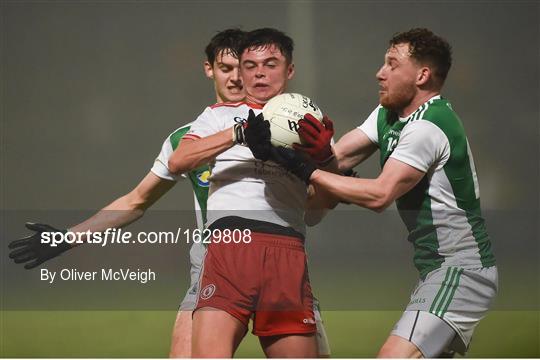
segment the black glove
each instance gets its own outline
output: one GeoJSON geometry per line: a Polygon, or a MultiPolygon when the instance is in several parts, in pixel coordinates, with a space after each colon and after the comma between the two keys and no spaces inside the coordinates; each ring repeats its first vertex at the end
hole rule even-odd
{"type": "Polygon", "coordinates": [[[311,175],[317,168],[311,161],[305,157],[298,151],[280,146],[281,147],[271,147],[270,159],[279,164],[291,172],[307,184],[309,184],[311,175]]]}
{"type": "Polygon", "coordinates": [[[247,122],[247,126],[244,130],[245,141],[256,159],[264,161],[269,159],[272,146],[270,142],[271,133],[270,130],[270,123],[266,120],[264,120],[262,112],[255,117],[253,110],[249,110],[249,113],[247,122]]]}
{"type": "Polygon", "coordinates": [[[14,260],[15,263],[25,263],[25,269],[31,269],[54,257],[58,256],[72,247],[71,245],[65,242],[58,243],[57,246],[52,247],[50,243],[41,243],[41,236],[43,232],[60,232],[65,234],[68,230],[62,230],[54,228],[51,225],[30,223],[29,222],[24,225],[30,230],[35,231],[33,235],[17,240],[15,240],[9,243],[9,248],[14,250],[10,252],[9,257],[14,260]]]}

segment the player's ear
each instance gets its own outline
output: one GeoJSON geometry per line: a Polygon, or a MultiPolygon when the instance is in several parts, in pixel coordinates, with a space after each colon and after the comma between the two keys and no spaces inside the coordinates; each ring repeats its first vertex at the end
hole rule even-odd
{"type": "Polygon", "coordinates": [[[290,80],[294,76],[295,70],[294,63],[290,63],[288,66],[287,71],[287,79],[290,80]]]}
{"type": "Polygon", "coordinates": [[[419,86],[425,85],[430,80],[432,76],[431,69],[428,67],[422,67],[417,71],[416,85],[419,86]]]}
{"type": "Polygon", "coordinates": [[[214,77],[213,66],[207,61],[205,61],[203,66],[206,76],[210,79],[214,79],[214,77]]]}

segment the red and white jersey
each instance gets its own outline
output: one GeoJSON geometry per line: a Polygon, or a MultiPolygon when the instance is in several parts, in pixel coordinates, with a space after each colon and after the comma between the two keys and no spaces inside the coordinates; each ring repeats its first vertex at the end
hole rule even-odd
{"type": "MultiPolygon", "coordinates": [[[[307,186],[295,176],[274,162],[263,162],[254,158],[249,148],[244,146],[236,145],[226,151],[218,155],[211,165],[210,188],[207,206],[208,210],[207,227],[218,219],[228,216],[238,216],[250,219],[264,221],[292,228],[305,235],[304,211],[307,197],[307,186]]],[[[247,121],[248,113],[251,108],[257,116],[262,110],[262,106],[243,102],[237,103],[222,103],[207,107],[204,111],[193,123],[189,131],[184,135],[183,139],[197,139],[209,136],[226,129],[230,129],[235,124],[247,121]]]]}

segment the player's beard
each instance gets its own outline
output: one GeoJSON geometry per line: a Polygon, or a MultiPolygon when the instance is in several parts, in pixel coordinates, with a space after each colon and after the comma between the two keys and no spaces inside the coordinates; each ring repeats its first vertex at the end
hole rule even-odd
{"type": "Polygon", "coordinates": [[[380,102],[382,106],[386,108],[394,111],[398,114],[411,103],[415,96],[416,92],[416,88],[414,84],[404,84],[391,91],[387,90],[385,94],[380,96],[380,102]]]}

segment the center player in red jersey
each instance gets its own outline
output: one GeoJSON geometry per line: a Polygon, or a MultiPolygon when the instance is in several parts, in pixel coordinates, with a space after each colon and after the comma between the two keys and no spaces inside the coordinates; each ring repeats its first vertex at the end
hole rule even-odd
{"type": "Polygon", "coordinates": [[[184,173],[206,163],[211,163],[210,191],[208,201],[207,227],[218,232],[251,230],[250,242],[237,244],[211,241],[205,256],[198,300],[193,317],[192,357],[231,357],[247,331],[249,319],[253,317],[253,332],[258,338],[267,357],[317,357],[316,327],[304,245],[305,227],[304,214],[309,206],[307,185],[276,164],[255,160],[252,151],[257,153],[258,134],[266,133],[259,128],[266,125],[258,115],[267,101],[286,90],[287,84],[294,74],[292,59],[293,40],[278,30],[266,28],[249,32],[240,51],[240,71],[246,93],[246,102],[219,104],[208,108],[199,116],[169,160],[169,168],[176,173],[184,173]],[[244,129],[246,118],[248,126],[244,129]]]}

